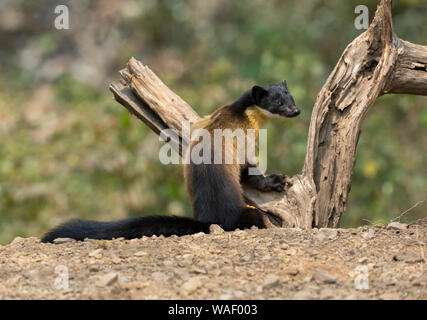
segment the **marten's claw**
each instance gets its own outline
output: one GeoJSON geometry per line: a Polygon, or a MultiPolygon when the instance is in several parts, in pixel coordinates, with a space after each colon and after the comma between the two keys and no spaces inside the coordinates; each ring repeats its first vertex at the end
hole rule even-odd
{"type": "Polygon", "coordinates": [[[279,192],[283,191],[286,183],[286,179],[284,175],[280,174],[271,174],[265,178],[265,184],[264,191],[275,191],[279,192]]]}

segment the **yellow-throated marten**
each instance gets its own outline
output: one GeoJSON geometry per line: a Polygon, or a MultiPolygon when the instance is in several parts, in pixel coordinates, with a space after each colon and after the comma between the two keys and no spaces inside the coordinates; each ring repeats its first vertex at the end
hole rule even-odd
{"type": "MultiPolygon", "coordinates": [[[[209,225],[218,223],[225,231],[248,228],[254,226],[261,228],[265,227],[259,210],[245,203],[242,192],[241,182],[244,182],[262,191],[282,191],[286,182],[284,175],[276,174],[265,176],[261,174],[255,175],[248,175],[248,168],[255,166],[246,159],[242,164],[235,159],[230,163],[218,163],[213,161],[209,163],[196,163],[189,157],[184,169],[184,174],[188,192],[191,200],[194,219],[174,216],[149,216],[132,218],[111,222],[102,222],[78,220],[71,220],[51,230],[42,238],[42,242],[51,242],[57,238],[72,238],[78,240],[82,240],[86,238],[99,239],[109,239],[123,237],[127,239],[138,238],[143,236],[162,235],[167,236],[176,235],[180,236],[200,232],[209,233],[209,225]]],[[[300,112],[287,88],[286,80],[278,84],[263,86],[255,86],[231,104],[220,108],[210,115],[192,125],[192,129],[202,128],[211,133],[216,129],[229,129],[233,131],[237,129],[253,129],[257,130],[271,117],[296,117],[300,112]]],[[[199,141],[192,141],[188,149],[187,158],[191,153],[193,148],[199,141]]],[[[224,154],[233,150],[222,149],[224,154]]],[[[231,147],[236,148],[234,141],[231,147]]]]}

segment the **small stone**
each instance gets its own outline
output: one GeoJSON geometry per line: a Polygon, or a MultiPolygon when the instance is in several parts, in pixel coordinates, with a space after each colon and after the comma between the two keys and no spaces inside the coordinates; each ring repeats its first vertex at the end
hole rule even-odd
{"type": "Polygon", "coordinates": [[[209,229],[211,234],[221,234],[225,232],[220,226],[216,224],[212,224],[209,229]]]}
{"type": "Polygon", "coordinates": [[[66,243],[74,242],[77,240],[70,238],[57,238],[53,240],[53,243],[57,244],[61,244],[66,243]]]}
{"type": "Polygon", "coordinates": [[[299,272],[299,269],[296,267],[291,267],[293,266],[289,267],[285,269],[285,273],[292,276],[296,276],[299,272]]]}
{"type": "Polygon", "coordinates": [[[294,294],[293,299],[298,300],[310,300],[315,299],[315,295],[313,295],[313,293],[307,290],[308,291],[300,291],[294,294]]]}
{"type": "Polygon", "coordinates": [[[314,229],[313,231],[314,235],[313,238],[319,241],[332,240],[336,238],[338,234],[338,232],[336,229],[328,228],[321,228],[317,233],[314,229]]]}
{"type": "Polygon", "coordinates": [[[109,286],[116,282],[118,279],[118,274],[113,272],[111,272],[99,278],[98,282],[97,283],[98,286],[103,286],[101,287],[109,286]]]}
{"type": "Polygon", "coordinates": [[[175,263],[173,261],[169,260],[166,260],[163,262],[164,266],[169,267],[173,266],[175,263]]]}
{"type": "Polygon", "coordinates": [[[191,236],[194,238],[200,238],[206,235],[204,234],[206,233],[200,232],[196,233],[191,236]]]}
{"type": "Polygon", "coordinates": [[[100,248],[100,249],[93,250],[93,251],[89,253],[89,257],[94,257],[98,258],[102,257],[101,252],[102,254],[103,249],[100,248]]]}
{"type": "Polygon", "coordinates": [[[289,245],[286,243],[282,243],[280,246],[280,247],[282,250],[286,250],[289,249],[289,245]]]}
{"type": "Polygon", "coordinates": [[[193,258],[193,254],[187,253],[188,254],[183,254],[182,257],[182,259],[187,260],[192,259],[193,258]]]}
{"type": "Polygon", "coordinates": [[[322,233],[326,236],[327,239],[331,240],[335,239],[338,235],[338,231],[336,229],[330,228],[322,228],[319,230],[319,234],[323,234],[322,233]]]}
{"type": "Polygon", "coordinates": [[[246,262],[250,261],[251,260],[251,256],[250,255],[246,255],[242,257],[242,260],[246,262]]]}
{"type": "Polygon", "coordinates": [[[148,253],[141,251],[134,253],[134,256],[139,257],[145,256],[149,254],[148,253]]]}
{"type": "Polygon", "coordinates": [[[202,279],[199,277],[192,277],[183,284],[181,288],[185,293],[190,294],[197,290],[197,289],[203,285],[202,279]]]}
{"type": "Polygon", "coordinates": [[[420,286],[418,287],[424,286],[427,282],[427,269],[422,275],[416,278],[412,281],[412,284],[415,286],[420,286]]]}
{"type": "Polygon", "coordinates": [[[320,299],[324,300],[331,299],[338,299],[340,298],[336,291],[326,288],[320,292],[320,299]]]}
{"type": "Polygon", "coordinates": [[[318,233],[314,235],[313,238],[319,241],[325,241],[327,238],[326,234],[322,233],[318,233]]]}
{"type": "Polygon", "coordinates": [[[151,275],[152,279],[159,281],[163,281],[167,279],[167,275],[161,272],[153,272],[151,275]]]}
{"type": "Polygon", "coordinates": [[[297,252],[297,250],[295,248],[291,247],[287,250],[286,251],[286,255],[291,256],[295,255],[297,252]]]}
{"type": "Polygon", "coordinates": [[[408,228],[408,224],[404,224],[399,222],[392,222],[387,225],[387,229],[403,230],[407,230],[408,228]]]}
{"type": "Polygon", "coordinates": [[[268,274],[264,281],[263,286],[263,288],[267,289],[270,288],[277,286],[279,283],[280,285],[280,277],[274,274],[270,274],[269,276],[268,274]]]}
{"type": "Polygon", "coordinates": [[[314,271],[313,275],[313,279],[316,281],[320,283],[331,284],[337,283],[338,280],[336,276],[322,269],[318,268],[314,271]]]}
{"type": "Polygon", "coordinates": [[[350,255],[355,255],[355,251],[353,249],[349,249],[348,251],[347,249],[347,254],[350,255]]]}
{"type": "Polygon", "coordinates": [[[123,260],[119,258],[120,257],[114,256],[113,256],[111,260],[114,264],[118,264],[123,260]]]}
{"type": "Polygon", "coordinates": [[[235,298],[242,298],[244,296],[244,292],[240,290],[235,290],[233,294],[235,298]]]}
{"type": "Polygon", "coordinates": [[[368,257],[367,258],[366,256],[361,258],[357,261],[362,264],[363,264],[367,262],[368,262],[368,257]]]}
{"type": "Polygon", "coordinates": [[[197,274],[206,274],[207,272],[206,270],[201,268],[193,267],[190,271],[197,274]]]}
{"type": "Polygon", "coordinates": [[[373,270],[375,268],[376,264],[374,263],[369,263],[367,264],[368,270],[373,270]]]}
{"type": "Polygon", "coordinates": [[[424,260],[422,256],[411,252],[398,252],[393,258],[393,260],[398,261],[403,261],[407,263],[414,263],[423,262],[424,260]]]}
{"type": "Polygon", "coordinates": [[[362,237],[365,239],[372,239],[375,235],[375,231],[374,229],[370,229],[367,231],[362,233],[362,237]]]}

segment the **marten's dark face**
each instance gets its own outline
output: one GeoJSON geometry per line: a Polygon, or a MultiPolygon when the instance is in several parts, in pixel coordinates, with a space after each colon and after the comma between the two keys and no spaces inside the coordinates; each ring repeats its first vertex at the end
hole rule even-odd
{"type": "Polygon", "coordinates": [[[252,95],[256,105],[266,116],[271,117],[277,116],[286,117],[295,117],[300,114],[300,110],[296,107],[295,102],[287,87],[286,80],[278,84],[271,85],[262,87],[258,86],[254,86],[252,89],[252,95]]]}

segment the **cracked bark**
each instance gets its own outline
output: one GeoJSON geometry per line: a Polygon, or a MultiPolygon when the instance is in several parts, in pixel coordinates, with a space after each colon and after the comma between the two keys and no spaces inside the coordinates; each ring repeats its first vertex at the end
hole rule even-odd
{"type": "MultiPolygon", "coordinates": [[[[257,206],[266,212],[265,218],[271,228],[275,226],[308,228],[315,227],[338,227],[341,216],[345,209],[350,188],[361,124],[369,110],[379,96],[390,93],[401,93],[427,95],[427,47],[399,39],[393,31],[391,12],[392,0],[383,0],[378,7],[374,18],[368,29],[348,45],[317,97],[312,113],[309,129],[305,161],[301,173],[292,177],[293,186],[282,193],[272,192],[264,193],[244,186],[244,193],[248,202],[257,206]]],[[[196,112],[184,101],[167,87],[147,66],[133,58],[128,63],[127,68],[121,71],[122,81],[111,84],[110,88],[116,100],[134,114],[154,131],[159,134],[162,129],[171,128],[180,134],[182,120],[194,121],[200,118],[196,112]]],[[[176,150],[182,155],[188,143],[185,138],[178,135],[170,137],[176,150]]]]}

